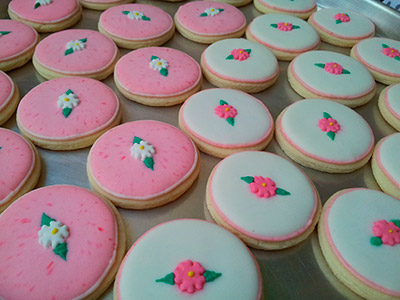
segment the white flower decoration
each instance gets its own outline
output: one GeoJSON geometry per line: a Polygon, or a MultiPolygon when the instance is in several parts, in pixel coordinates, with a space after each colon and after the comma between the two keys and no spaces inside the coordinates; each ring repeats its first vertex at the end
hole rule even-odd
{"type": "Polygon", "coordinates": [[[57,100],[58,107],[63,108],[61,109],[67,108],[71,108],[71,109],[75,107],[79,104],[79,100],[74,93],[70,92],[72,93],[65,93],[58,97],[58,102],[57,100]]]}
{"type": "Polygon", "coordinates": [[[127,15],[130,19],[141,20],[144,15],[142,12],[138,11],[132,11],[127,14],[127,15]]]}
{"type": "Polygon", "coordinates": [[[42,226],[40,231],[38,232],[39,238],[39,244],[46,248],[50,246],[50,244],[53,249],[55,249],[57,245],[65,242],[69,235],[68,227],[65,225],[58,221],[51,221],[50,226],[44,225],[42,226]]]}
{"type": "Polygon", "coordinates": [[[155,150],[154,148],[149,142],[141,140],[140,143],[134,143],[131,148],[131,154],[135,159],[139,159],[143,161],[147,158],[150,157],[151,157],[155,154],[155,150]]]}
{"type": "Polygon", "coordinates": [[[35,4],[39,4],[41,6],[47,5],[51,3],[53,1],[51,0],[36,0],[35,4]]]}
{"type": "Polygon", "coordinates": [[[85,48],[86,43],[81,40],[75,40],[67,42],[66,47],[66,49],[72,49],[73,51],[77,51],[81,50],[85,48]]]}
{"type": "Polygon", "coordinates": [[[156,58],[150,61],[150,66],[153,70],[160,71],[162,69],[167,69],[168,67],[168,62],[166,60],[158,58],[156,58]]]}
{"type": "Polygon", "coordinates": [[[204,11],[208,16],[212,16],[217,15],[221,12],[220,9],[216,8],[211,8],[213,7],[205,9],[205,11],[204,11]]]}

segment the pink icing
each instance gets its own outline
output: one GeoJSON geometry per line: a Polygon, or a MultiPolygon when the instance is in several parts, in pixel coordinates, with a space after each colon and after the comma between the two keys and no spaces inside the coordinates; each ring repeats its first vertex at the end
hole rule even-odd
{"type": "Polygon", "coordinates": [[[0,72],[0,111],[7,105],[12,98],[13,95],[15,90],[14,84],[10,77],[5,73],[1,71],[0,72]]]}
{"type": "Polygon", "coordinates": [[[389,57],[393,58],[399,56],[400,56],[400,52],[396,49],[395,48],[391,48],[387,47],[382,49],[382,53],[389,57]]]}
{"type": "Polygon", "coordinates": [[[66,74],[79,74],[84,75],[90,73],[102,71],[111,65],[115,60],[117,53],[117,48],[112,40],[96,31],[83,29],[71,29],[69,30],[61,31],[50,35],[41,41],[37,46],[35,50],[34,57],[45,67],[54,71],[66,74]],[[65,56],[66,44],[70,41],[83,39],[87,37],[85,48],[65,56]]]}
{"type": "MultiPolygon", "coordinates": [[[[391,182],[399,189],[400,189],[400,182],[397,181],[386,169],[382,163],[381,158],[381,151],[380,153],[381,146],[385,141],[387,139],[392,135],[389,135],[381,140],[376,146],[375,150],[376,160],[378,164],[380,169],[391,182]]],[[[387,97],[387,94],[384,96],[387,97]]]]}
{"type": "Polygon", "coordinates": [[[106,85],[96,80],[87,78],[77,77],[67,77],[44,82],[30,91],[21,101],[17,111],[17,120],[22,127],[32,135],[47,139],[59,140],[75,138],[86,136],[101,130],[109,125],[115,118],[119,110],[119,102],[117,97],[113,91],[106,85]],[[57,104],[58,97],[70,90],[78,97],[79,103],[67,118],[64,117],[62,110],[57,104]]]}
{"type": "Polygon", "coordinates": [[[254,176],[254,182],[250,183],[250,188],[251,192],[257,195],[258,197],[263,198],[268,198],[273,196],[277,194],[276,193],[277,188],[274,181],[273,181],[269,178],[265,178],[261,176],[254,176]]]}
{"type": "Polygon", "coordinates": [[[336,133],[340,130],[340,126],[337,121],[337,120],[330,118],[323,118],[319,120],[318,125],[321,130],[325,132],[331,132],[336,133]]]}
{"type": "Polygon", "coordinates": [[[147,96],[172,96],[182,94],[194,88],[199,82],[201,78],[201,70],[199,65],[192,57],[178,50],[164,47],[150,47],[136,50],[129,53],[120,59],[115,66],[114,75],[116,80],[127,90],[135,94],[147,96]],[[151,56],[156,56],[168,62],[168,76],[161,75],[160,72],[155,72],[150,66],[151,56]]]}
{"type": "Polygon", "coordinates": [[[174,282],[182,292],[186,292],[192,294],[197,291],[202,290],[204,285],[206,281],[205,277],[203,275],[205,270],[200,263],[191,261],[190,259],[185,261],[178,264],[174,271],[174,282]],[[192,276],[189,276],[188,272],[193,272],[192,276]]]}
{"type": "Polygon", "coordinates": [[[400,244],[400,228],[396,226],[393,222],[388,222],[385,220],[381,220],[374,222],[372,229],[373,233],[373,235],[382,239],[382,243],[386,245],[394,246],[396,244],[400,244]]]}
{"type": "Polygon", "coordinates": [[[240,10],[233,6],[222,2],[204,1],[194,1],[180,6],[176,14],[177,20],[181,26],[188,30],[197,34],[211,36],[215,36],[227,34],[238,31],[246,26],[246,20],[244,15],[240,10]],[[225,10],[214,16],[201,17],[199,16],[208,8],[215,8],[223,9],[225,10]]]}
{"type": "Polygon", "coordinates": [[[326,71],[331,74],[338,75],[342,74],[343,70],[343,68],[340,64],[333,62],[329,63],[326,63],[324,67],[325,71],[326,71]]]}
{"type": "Polygon", "coordinates": [[[31,145],[20,135],[8,129],[0,128],[0,164],[1,168],[0,177],[0,204],[3,204],[9,201],[22,187],[32,173],[35,163],[35,155],[31,145]]]}
{"type": "Polygon", "coordinates": [[[35,0],[28,1],[24,0],[14,0],[9,3],[9,8],[13,13],[26,20],[31,21],[42,23],[54,23],[62,21],[68,18],[79,10],[79,5],[77,0],[53,0],[50,4],[41,6],[35,9],[34,8],[35,4],[35,0]]]}
{"type": "Polygon", "coordinates": [[[117,238],[116,222],[112,212],[102,199],[91,192],[80,187],[55,185],[38,189],[22,197],[8,208],[0,217],[0,266],[0,298],[11,299],[68,299],[83,298],[97,288],[115,261],[117,238]],[[41,228],[41,218],[43,213],[67,226],[70,234],[67,240],[68,250],[66,261],[54,254],[52,248],[44,248],[38,241],[38,233],[41,228]]]}
{"type": "Polygon", "coordinates": [[[225,119],[230,118],[234,118],[237,114],[237,110],[231,105],[223,104],[225,105],[218,105],[215,109],[215,113],[220,117],[225,119]]]}
{"type": "Polygon", "coordinates": [[[250,55],[245,49],[237,48],[239,49],[233,49],[230,54],[232,55],[235,60],[243,61],[244,60],[248,59],[250,55]]]}
{"type": "Polygon", "coordinates": [[[145,200],[162,195],[172,190],[190,176],[196,166],[198,158],[196,149],[192,141],[178,129],[168,124],[156,121],[142,120],[123,124],[110,130],[95,142],[89,154],[89,164],[93,177],[100,186],[109,193],[125,199],[145,200]],[[153,146],[155,150],[153,157],[154,163],[154,170],[147,168],[143,162],[131,156],[130,150],[135,136],[139,137],[153,146]]]}
{"type": "Polygon", "coordinates": [[[292,31],[293,29],[293,25],[290,23],[286,23],[280,22],[277,24],[277,28],[282,31],[292,31]]]}
{"type": "Polygon", "coordinates": [[[384,102],[386,106],[393,116],[394,116],[398,119],[400,120],[400,114],[396,112],[393,108],[389,103],[388,95],[389,91],[392,87],[395,87],[393,86],[391,87],[386,89],[384,96],[384,102]]]}
{"type": "Polygon", "coordinates": [[[334,18],[336,20],[340,20],[342,22],[348,22],[350,21],[350,17],[347,14],[339,13],[335,15],[334,18]]]}
{"type": "Polygon", "coordinates": [[[38,39],[38,35],[36,31],[31,27],[21,22],[16,21],[12,20],[0,20],[0,31],[10,31],[12,32],[6,35],[0,36],[0,62],[8,60],[18,56],[32,49],[36,43],[38,39]]]}
{"type": "Polygon", "coordinates": [[[171,30],[173,23],[171,16],[160,8],[154,6],[142,4],[128,4],[124,5],[121,5],[110,8],[100,15],[100,24],[106,31],[114,36],[119,37],[124,39],[143,40],[151,39],[162,36],[171,30]],[[150,21],[137,20],[131,19],[126,15],[121,12],[124,11],[141,11],[146,17],[150,18],[150,21]]]}

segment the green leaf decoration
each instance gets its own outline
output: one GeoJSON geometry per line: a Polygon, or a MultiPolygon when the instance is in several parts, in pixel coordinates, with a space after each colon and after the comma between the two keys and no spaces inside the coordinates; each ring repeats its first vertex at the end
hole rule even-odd
{"type": "Polygon", "coordinates": [[[339,24],[343,22],[340,20],[336,20],[336,24],[339,24]]]}
{"type": "Polygon", "coordinates": [[[72,111],[72,108],[66,107],[64,108],[63,108],[62,112],[66,119],[71,113],[72,111]]]}
{"type": "Polygon", "coordinates": [[[53,250],[54,253],[59,256],[66,261],[67,260],[66,257],[68,252],[68,248],[67,243],[59,243],[53,250]]]}
{"type": "Polygon", "coordinates": [[[142,20],[147,21],[148,21],[152,20],[148,17],[144,16],[143,15],[142,20]]]}
{"type": "Polygon", "coordinates": [[[250,176],[246,176],[239,178],[249,184],[253,182],[254,182],[254,177],[250,176]]]}
{"type": "Polygon", "coordinates": [[[232,60],[234,58],[233,55],[230,55],[225,58],[228,60],[232,60]]]}
{"type": "Polygon", "coordinates": [[[163,68],[160,70],[160,74],[166,77],[168,76],[168,70],[165,68],[163,68]]]}
{"type": "Polygon", "coordinates": [[[160,58],[156,56],[152,56],[151,59],[151,60],[158,59],[160,58]]]}
{"type": "Polygon", "coordinates": [[[154,161],[152,157],[146,157],[148,158],[144,159],[144,161],[143,161],[146,166],[147,167],[154,171],[153,165],[154,167],[154,161]]]}
{"type": "Polygon", "coordinates": [[[396,226],[400,228],[400,220],[391,220],[391,222],[393,222],[396,226]]]}
{"type": "Polygon", "coordinates": [[[318,67],[323,68],[325,67],[325,64],[319,63],[315,63],[314,65],[318,67]]]}
{"type": "Polygon", "coordinates": [[[381,238],[377,237],[371,237],[370,241],[371,245],[375,246],[379,246],[382,245],[382,241],[381,238]]]}
{"type": "Polygon", "coordinates": [[[271,27],[276,28],[277,28],[277,24],[270,24],[271,27]]]}
{"type": "Polygon", "coordinates": [[[142,139],[136,136],[135,135],[133,142],[133,144],[141,144],[139,143],[143,140],[142,139]]]}
{"type": "Polygon", "coordinates": [[[330,114],[326,112],[323,112],[323,117],[327,119],[330,118],[332,118],[330,114]]]}
{"type": "Polygon", "coordinates": [[[233,120],[235,119],[230,117],[225,120],[231,125],[234,126],[235,121],[233,120]]]}
{"type": "Polygon", "coordinates": [[[395,59],[399,61],[400,61],[400,56],[396,56],[395,59]]]}
{"type": "Polygon", "coordinates": [[[204,12],[205,13],[200,14],[200,17],[204,17],[208,16],[208,14],[204,12]]]}
{"type": "Polygon", "coordinates": [[[34,9],[38,9],[36,8],[40,7],[40,3],[38,2],[36,3],[35,4],[34,9]]]}
{"type": "Polygon", "coordinates": [[[56,221],[56,220],[50,217],[44,213],[43,212],[41,222],[41,226],[46,225],[46,226],[50,226],[50,222],[52,221],[56,221]]]}
{"type": "Polygon", "coordinates": [[[388,48],[390,47],[386,44],[382,44],[382,47],[384,48],[388,48]]]}
{"type": "Polygon", "coordinates": [[[291,195],[291,193],[283,189],[279,188],[277,188],[276,193],[278,195],[284,196],[289,195],[291,195]]]}
{"type": "Polygon", "coordinates": [[[65,93],[68,95],[73,94],[72,90],[71,89],[67,89],[69,90],[65,93]]]}
{"type": "Polygon", "coordinates": [[[168,274],[162,278],[154,280],[157,282],[162,282],[170,285],[174,285],[175,284],[174,279],[174,273],[172,272],[168,274]]]}
{"type": "Polygon", "coordinates": [[[349,71],[345,69],[343,69],[342,72],[342,74],[351,74],[350,71],[349,71]]]}
{"type": "Polygon", "coordinates": [[[251,53],[251,49],[244,49],[244,51],[246,51],[249,55],[251,53]]]}
{"type": "Polygon", "coordinates": [[[73,53],[73,49],[71,48],[70,48],[66,50],[64,54],[65,56],[73,53]]]}
{"type": "Polygon", "coordinates": [[[211,282],[218,278],[218,277],[222,276],[222,273],[217,273],[213,271],[210,271],[206,270],[203,275],[205,277],[206,281],[207,282],[211,282]]]}
{"type": "Polygon", "coordinates": [[[10,31],[0,31],[0,35],[6,35],[12,32],[10,31]]]}
{"type": "Polygon", "coordinates": [[[327,135],[333,142],[335,138],[335,133],[331,131],[329,131],[328,130],[327,135]]]}
{"type": "Polygon", "coordinates": [[[220,105],[229,105],[226,101],[222,100],[220,100],[220,105]]]}
{"type": "Polygon", "coordinates": [[[291,27],[294,29],[298,29],[302,27],[295,25],[294,25],[291,27]]]}
{"type": "Polygon", "coordinates": [[[128,11],[122,11],[123,14],[127,15],[131,12],[128,11]]]}
{"type": "Polygon", "coordinates": [[[80,39],[81,42],[86,43],[87,42],[87,38],[83,38],[85,39],[80,39]]]}
{"type": "Polygon", "coordinates": [[[221,12],[225,10],[223,9],[217,9],[221,12]]]}

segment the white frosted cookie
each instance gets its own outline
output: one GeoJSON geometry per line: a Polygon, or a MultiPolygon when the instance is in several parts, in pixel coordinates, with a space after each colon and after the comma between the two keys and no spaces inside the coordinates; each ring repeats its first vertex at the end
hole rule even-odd
{"type": "Polygon", "coordinates": [[[400,83],[400,41],[398,41],[386,38],[370,38],[359,42],[351,49],[351,56],[360,61],[371,73],[377,81],[385,84],[400,83]]]}
{"type": "Polygon", "coordinates": [[[247,247],[235,236],[219,226],[202,220],[190,219],[181,219],[164,223],[151,229],[136,241],[125,257],[116,278],[114,288],[115,300],[152,299],[174,300],[201,299],[235,299],[258,300],[262,298],[262,287],[259,269],[255,259],[247,247]]]}
{"type": "Polygon", "coordinates": [[[385,194],[377,191],[361,188],[338,191],[325,203],[321,217],[318,230],[320,246],[324,256],[333,272],[346,286],[364,298],[372,300],[380,299],[393,300],[400,298],[400,211],[400,201],[385,194]]]}
{"type": "Polygon", "coordinates": [[[276,124],[276,138],[279,144],[288,156],[300,164],[310,168],[330,173],[348,173],[360,168],[367,163],[373,152],[374,140],[373,132],[367,122],[357,113],[353,110],[343,105],[331,101],[320,99],[309,99],[296,102],[284,109],[277,119],[276,124]]]}
{"type": "Polygon", "coordinates": [[[207,186],[207,206],[211,214],[218,224],[229,230],[238,236],[247,244],[255,248],[270,250],[281,249],[296,245],[307,238],[313,230],[319,218],[321,206],[318,193],[309,178],[291,162],[275,154],[255,151],[248,151],[234,154],[226,158],[215,167],[209,178],[207,186]]]}
{"type": "Polygon", "coordinates": [[[265,148],[272,139],[273,133],[274,122],[270,113],[262,102],[250,95],[237,90],[220,88],[204,90],[193,95],[182,105],[179,115],[179,120],[180,128],[192,138],[201,151],[217,157],[224,157],[236,152],[248,150],[261,150],[265,148]]]}
{"type": "Polygon", "coordinates": [[[17,86],[11,78],[4,72],[0,71],[0,125],[6,122],[12,115],[16,109],[18,105],[20,98],[19,90],[17,86]]]}
{"type": "Polygon", "coordinates": [[[210,83],[218,87],[232,88],[241,90],[252,93],[261,91],[272,85],[278,77],[279,71],[279,67],[276,58],[270,50],[258,43],[244,39],[226,39],[214,43],[204,50],[201,57],[201,66],[205,77],[210,83]]]}
{"type": "Polygon", "coordinates": [[[364,104],[371,100],[375,93],[375,81],[369,72],[362,64],[348,56],[334,52],[328,51],[312,51],[302,54],[295,58],[288,67],[288,80],[292,88],[299,94],[305,98],[322,98],[332,100],[350,107],[356,107],[364,104]]]}
{"type": "Polygon", "coordinates": [[[276,55],[279,60],[291,60],[298,55],[308,51],[317,49],[320,44],[320,39],[318,34],[308,23],[303,20],[293,16],[281,14],[265,14],[256,18],[251,22],[246,31],[246,37],[250,40],[255,41],[267,47],[276,55]]]}
{"type": "Polygon", "coordinates": [[[378,100],[378,106],[381,113],[385,120],[393,127],[398,131],[400,131],[400,100],[399,102],[400,96],[400,83],[386,87],[381,93],[378,100]]]}
{"type": "Polygon", "coordinates": [[[324,42],[343,47],[351,47],[359,41],[373,36],[375,32],[375,26],[373,22],[366,17],[351,10],[336,8],[331,8],[327,9],[322,9],[312,14],[308,21],[317,31],[324,42]]]}
{"type": "Polygon", "coordinates": [[[306,19],[317,9],[316,4],[316,0],[254,0],[254,4],[255,8],[263,13],[282,13],[295,16],[304,19],[306,19]]]}

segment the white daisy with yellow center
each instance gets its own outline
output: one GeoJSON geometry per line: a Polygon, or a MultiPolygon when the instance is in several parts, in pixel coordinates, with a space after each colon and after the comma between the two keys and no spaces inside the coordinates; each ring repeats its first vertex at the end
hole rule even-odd
{"type": "Polygon", "coordinates": [[[39,236],[39,244],[41,244],[44,248],[48,248],[50,245],[54,250],[57,246],[57,245],[65,242],[69,235],[68,227],[60,222],[58,221],[51,221],[50,226],[44,225],[42,225],[41,229],[38,234],[39,236]]]}
{"type": "Polygon", "coordinates": [[[34,9],[38,8],[40,6],[44,6],[49,4],[53,1],[51,0],[36,0],[35,2],[34,9]]]}
{"type": "Polygon", "coordinates": [[[135,136],[133,141],[133,145],[131,147],[131,155],[136,159],[143,161],[146,167],[151,168],[149,169],[154,170],[153,166],[154,166],[153,154],[154,155],[155,154],[155,150],[153,146],[147,141],[145,141],[140,138],[136,136],[135,136]]]}
{"type": "Polygon", "coordinates": [[[79,104],[79,100],[75,94],[69,89],[68,91],[60,96],[59,96],[57,101],[58,107],[62,108],[62,112],[65,117],[67,118],[71,113],[73,109],[74,108],[79,104]]]}
{"type": "Polygon", "coordinates": [[[201,13],[200,17],[213,16],[220,14],[220,13],[225,10],[223,9],[215,8],[213,7],[209,7],[211,8],[206,8],[202,14],[201,13]]]}
{"type": "Polygon", "coordinates": [[[164,68],[165,69],[169,68],[167,67],[169,66],[167,61],[163,59],[159,58],[156,58],[150,61],[150,67],[154,70],[159,71],[164,68]]]}
{"type": "Polygon", "coordinates": [[[130,19],[141,20],[144,15],[142,12],[138,11],[130,11],[127,15],[130,19]]]}
{"type": "Polygon", "coordinates": [[[87,40],[87,38],[83,38],[85,39],[74,40],[67,42],[66,47],[65,53],[64,54],[65,56],[73,53],[77,51],[81,51],[81,50],[85,49],[87,40]]]}

